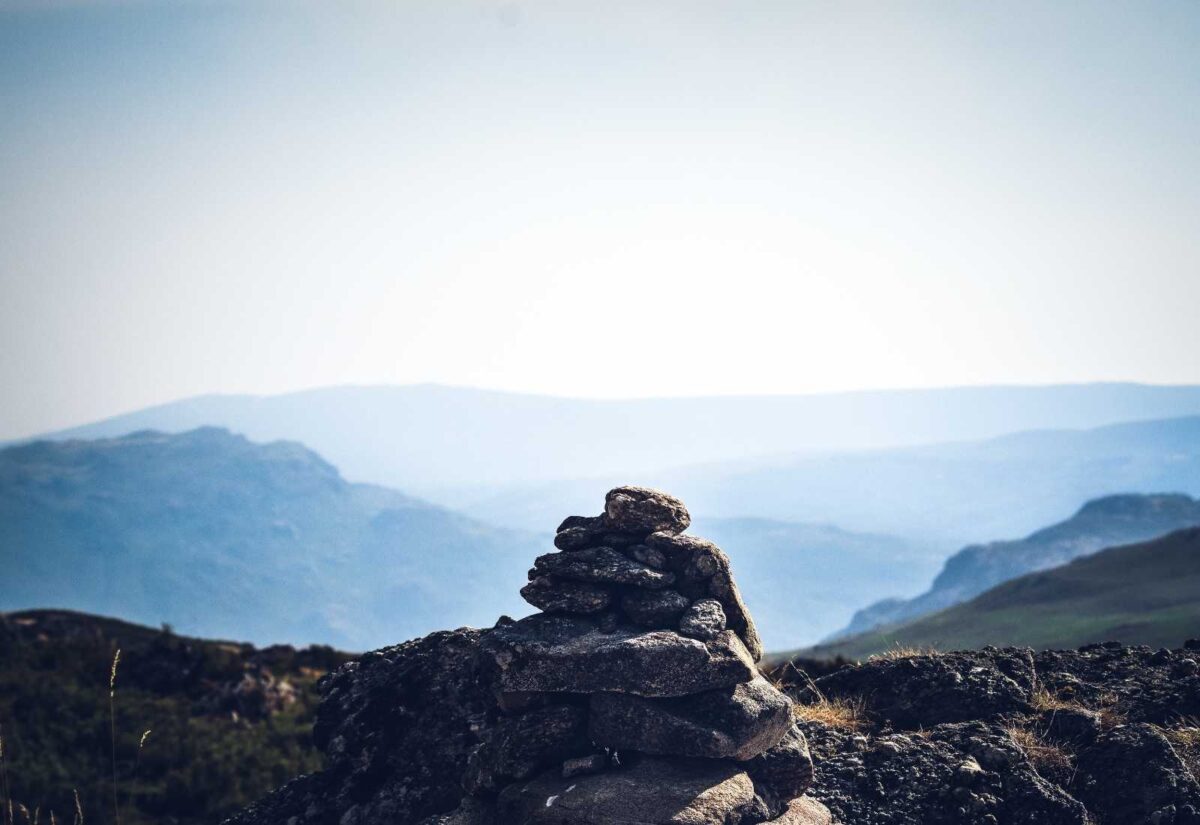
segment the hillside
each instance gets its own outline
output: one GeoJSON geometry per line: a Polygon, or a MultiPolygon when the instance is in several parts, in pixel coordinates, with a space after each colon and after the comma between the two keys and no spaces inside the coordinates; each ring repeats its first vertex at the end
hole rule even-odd
{"type": "Polygon", "coordinates": [[[519,586],[535,538],[530,534],[496,529],[387,489],[347,483],[331,465],[301,445],[284,442],[259,445],[219,429],[207,428],[178,435],[144,432],[102,441],[37,442],[0,451],[0,552],[5,560],[5,586],[0,593],[0,609],[63,607],[121,617],[152,625],[168,622],[183,632],[211,637],[302,643],[318,641],[361,650],[424,633],[446,623],[490,623],[498,612],[521,609],[520,600],[495,596],[497,581],[519,586]]]}
{"type": "Polygon", "coordinates": [[[310,732],[317,703],[316,679],[347,661],[348,656],[328,648],[254,647],[245,644],[202,640],[101,617],[63,611],[33,611],[0,615],[0,726],[3,732],[5,765],[13,799],[33,810],[40,807],[43,823],[54,809],[59,822],[69,821],[74,808],[73,789],[78,789],[86,822],[105,822],[111,820],[112,784],[108,704],[111,663],[120,648],[115,695],[118,777],[122,807],[121,820],[128,825],[169,822],[187,825],[214,822],[294,775],[316,769],[321,761],[312,746],[310,732]]]}
{"type": "Polygon", "coordinates": [[[941,650],[975,649],[988,645],[1018,645],[1044,649],[1070,647],[1103,641],[1171,648],[1200,633],[1200,526],[1175,532],[1144,543],[1108,549],[1054,569],[1026,575],[993,588],[967,602],[918,620],[883,628],[806,651],[805,656],[862,658],[892,647],[934,647],[941,650]]]}
{"type": "Polygon", "coordinates": [[[848,626],[834,637],[849,636],[882,626],[910,620],[962,602],[996,585],[1030,572],[1052,568],[1107,547],[1150,539],[1184,527],[1200,524],[1200,502],[1183,495],[1118,495],[1090,501],[1069,519],[1036,532],[1023,539],[968,546],[949,558],[927,592],[908,600],[892,598],[871,605],[857,612],[848,626]]]}

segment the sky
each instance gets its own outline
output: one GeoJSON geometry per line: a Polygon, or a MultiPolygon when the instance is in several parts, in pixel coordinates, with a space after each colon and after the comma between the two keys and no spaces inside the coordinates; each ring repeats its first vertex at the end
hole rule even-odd
{"type": "Polygon", "coordinates": [[[225,3],[0,1],[0,438],[24,436],[190,395],[217,392],[272,393],[322,385],[435,382],[585,397],[824,392],[868,388],[1097,381],[1200,382],[1200,3],[541,2],[225,3]]]}

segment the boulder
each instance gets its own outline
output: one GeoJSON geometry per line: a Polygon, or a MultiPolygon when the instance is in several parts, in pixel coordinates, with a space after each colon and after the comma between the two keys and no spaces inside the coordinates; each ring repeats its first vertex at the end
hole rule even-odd
{"type": "Polygon", "coordinates": [[[527,602],[548,613],[571,613],[588,614],[600,612],[608,608],[612,601],[612,592],[603,586],[581,582],[564,580],[553,576],[542,576],[531,581],[521,589],[520,593],[527,602]]]}
{"type": "MultiPolygon", "coordinates": [[[[626,592],[621,599],[621,607],[627,617],[636,624],[646,627],[657,628],[671,628],[676,626],[681,615],[689,606],[689,600],[676,591],[669,589],[649,591],[639,589],[626,592]]],[[[707,640],[715,638],[716,634],[704,637],[684,633],[686,635],[707,640]]]]}
{"type": "Polygon", "coordinates": [[[606,496],[603,519],[609,530],[642,535],[658,531],[674,534],[687,529],[691,522],[690,516],[684,504],[678,499],[665,493],[648,488],[631,486],[622,486],[609,491],[606,496]]]}
{"type": "Polygon", "coordinates": [[[873,718],[901,729],[912,729],[968,720],[998,720],[1009,715],[1030,712],[1032,693],[1037,682],[1030,651],[1026,649],[991,650],[876,659],[858,666],[848,667],[817,679],[814,688],[800,691],[800,701],[814,700],[821,696],[863,703],[864,709],[873,718]]]}
{"type": "Polygon", "coordinates": [[[482,790],[498,790],[513,780],[527,779],[551,765],[572,757],[586,754],[591,750],[587,730],[587,714],[584,708],[570,705],[558,705],[533,710],[515,717],[504,718],[482,736],[482,742],[469,756],[463,782],[464,788],[472,794],[482,790]]]}
{"type": "Polygon", "coordinates": [[[590,699],[590,731],[593,741],[604,747],[620,751],[631,750],[649,754],[746,760],[757,756],[777,744],[792,724],[792,702],[760,676],[747,683],[678,698],[654,699],[619,693],[596,693],[590,699]]]}
{"type": "Polygon", "coordinates": [[[679,630],[682,635],[702,640],[708,640],[714,638],[722,631],[726,629],[726,617],[719,601],[711,598],[698,600],[689,606],[680,619],[679,624],[679,630]]]}
{"type": "Polygon", "coordinates": [[[810,797],[801,797],[791,801],[786,810],[780,816],[770,821],[778,825],[832,825],[832,815],[828,808],[816,800],[810,797]]]}
{"type": "Polygon", "coordinates": [[[672,631],[640,631],[620,626],[610,633],[602,632],[597,622],[585,617],[539,614],[491,630],[482,647],[497,670],[496,681],[503,692],[559,692],[576,693],[621,692],[647,696],[680,696],[729,686],[755,678],[757,671],[753,661],[738,637],[727,631],[708,643],[684,637],[672,631]]]}
{"type": "Polygon", "coordinates": [[[609,547],[601,546],[574,551],[548,554],[538,557],[529,575],[530,580],[549,574],[561,579],[602,584],[616,584],[631,585],[651,589],[663,588],[671,585],[676,577],[671,573],[657,570],[633,560],[609,547]]]}
{"type": "Polygon", "coordinates": [[[558,771],[548,771],[527,784],[511,786],[500,795],[497,805],[499,819],[507,825],[741,825],[759,821],[753,814],[757,807],[753,785],[747,774],[734,763],[710,760],[666,760],[645,758],[630,767],[588,776],[563,778],[558,771]]]}
{"type": "Polygon", "coordinates": [[[1174,825],[1177,813],[1187,807],[1200,812],[1200,784],[1165,735],[1152,724],[1140,723],[1117,727],[1100,736],[1093,745],[1080,751],[1073,788],[1076,796],[1103,822],[1124,823],[1160,823],[1174,825]]]}

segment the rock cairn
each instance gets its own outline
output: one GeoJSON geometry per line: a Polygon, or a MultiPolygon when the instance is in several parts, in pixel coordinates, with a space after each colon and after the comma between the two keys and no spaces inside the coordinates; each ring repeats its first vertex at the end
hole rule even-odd
{"type": "Polygon", "coordinates": [[[542,612],[518,621],[503,619],[482,639],[480,651],[499,706],[497,718],[488,720],[467,760],[463,802],[456,812],[428,821],[448,825],[749,825],[770,821],[792,825],[829,823],[828,810],[803,794],[812,781],[813,766],[804,734],[794,725],[791,701],[760,675],[761,641],[733,578],[728,557],[713,543],[683,534],[691,519],[681,501],[650,488],[622,487],[609,491],[600,517],[568,517],[557,529],[556,552],[537,557],[521,595],[542,612]]]}

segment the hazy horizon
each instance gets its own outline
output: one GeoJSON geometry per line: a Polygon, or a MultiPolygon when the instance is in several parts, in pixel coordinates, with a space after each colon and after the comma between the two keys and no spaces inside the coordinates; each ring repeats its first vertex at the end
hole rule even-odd
{"type": "Polygon", "coordinates": [[[0,439],[45,432],[197,394],[286,392],[333,385],[435,383],[570,397],[626,398],[809,394],[873,389],[1109,382],[1198,384],[1200,254],[1193,233],[1200,198],[1200,6],[1169,2],[1146,5],[918,3],[870,6],[828,3],[659,3],[600,7],[569,3],[17,3],[0,1],[0,366],[0,439]]]}

